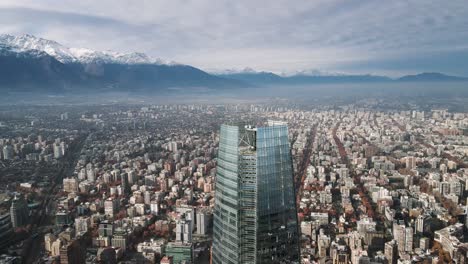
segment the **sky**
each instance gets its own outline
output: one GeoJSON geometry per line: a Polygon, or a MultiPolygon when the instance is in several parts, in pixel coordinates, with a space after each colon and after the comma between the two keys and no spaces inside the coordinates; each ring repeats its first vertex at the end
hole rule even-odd
{"type": "Polygon", "coordinates": [[[111,50],[123,52],[144,52],[150,56],[191,65],[212,72],[250,68],[260,71],[271,71],[276,73],[317,72],[327,73],[376,74],[395,76],[425,72],[440,72],[468,77],[468,4],[466,0],[394,0],[390,1],[376,0],[209,0],[98,0],[0,0],[0,32],[14,35],[29,34],[56,41],[70,47],[82,47],[100,50],[111,50]]]}

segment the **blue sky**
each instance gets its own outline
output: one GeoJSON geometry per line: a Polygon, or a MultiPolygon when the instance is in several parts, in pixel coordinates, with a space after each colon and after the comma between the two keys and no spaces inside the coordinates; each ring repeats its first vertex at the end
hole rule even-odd
{"type": "Polygon", "coordinates": [[[64,0],[0,0],[0,33],[19,34],[30,34],[57,41],[68,46],[127,52],[136,51],[164,59],[192,65],[208,71],[250,68],[281,73],[293,73],[299,71],[311,71],[382,74],[396,76],[421,72],[438,71],[450,74],[468,76],[468,3],[464,0],[437,1],[431,0],[384,1],[376,0],[310,0],[306,1],[280,0],[261,1],[203,0],[138,1],[122,0],[82,0],[78,1],[64,0]]]}

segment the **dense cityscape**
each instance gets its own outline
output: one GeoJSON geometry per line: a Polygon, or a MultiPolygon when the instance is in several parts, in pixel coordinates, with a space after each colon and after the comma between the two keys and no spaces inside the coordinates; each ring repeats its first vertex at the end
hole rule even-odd
{"type": "Polygon", "coordinates": [[[468,264],[468,0],[398,0],[386,1],[364,0],[150,0],[140,1],[118,0],[0,0],[0,264],[468,264]]]}
{"type": "MultiPolygon", "coordinates": [[[[326,106],[301,106],[286,102],[279,104],[213,104],[53,106],[1,107],[0,112],[0,263],[232,263],[231,255],[224,252],[246,252],[234,257],[245,263],[286,263],[467,263],[468,251],[467,231],[468,223],[468,114],[440,108],[426,109],[393,109],[357,104],[326,106]],[[228,212],[229,189],[225,183],[229,178],[229,138],[225,137],[234,128],[257,133],[258,148],[251,136],[239,137],[245,146],[239,162],[252,162],[249,157],[258,155],[259,165],[262,150],[259,133],[273,123],[272,129],[285,128],[282,171],[268,173],[281,176],[281,191],[269,195],[269,211],[278,197],[291,197],[290,205],[279,219],[288,219],[278,229],[287,230],[285,248],[280,248],[281,235],[260,231],[262,220],[260,216],[260,198],[254,206],[241,208],[238,215],[228,212]],[[242,238],[237,251],[223,238],[228,230],[242,238]],[[277,239],[265,247],[268,236],[277,239]],[[235,123],[244,125],[227,127],[222,125],[235,123]]],[[[243,182],[245,189],[239,190],[239,203],[248,204],[248,186],[255,183],[247,172],[239,173],[238,182],[243,182]]],[[[275,189],[271,182],[254,189],[260,197],[266,190],[275,189]]],[[[279,168],[276,163],[271,163],[265,167],[279,168]]],[[[257,169],[258,178],[262,169],[257,169]]]]}

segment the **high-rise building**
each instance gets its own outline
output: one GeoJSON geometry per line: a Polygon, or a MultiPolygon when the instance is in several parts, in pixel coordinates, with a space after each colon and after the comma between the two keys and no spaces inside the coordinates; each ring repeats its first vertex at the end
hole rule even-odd
{"type": "Polygon", "coordinates": [[[64,192],[72,193],[73,192],[77,192],[78,190],[78,184],[79,184],[77,179],[75,178],[64,178],[63,181],[63,188],[64,192]]]}
{"type": "Polygon", "coordinates": [[[11,240],[14,234],[12,226],[11,218],[10,214],[6,213],[4,214],[0,214],[0,248],[2,248],[10,243],[11,240]]]}
{"type": "Polygon", "coordinates": [[[210,208],[209,207],[206,207],[198,209],[197,208],[196,219],[197,234],[204,235],[208,234],[208,229],[210,225],[210,221],[212,218],[212,213],[210,208]]]}
{"type": "Polygon", "coordinates": [[[54,143],[53,146],[54,158],[59,159],[57,158],[61,158],[63,156],[63,152],[62,147],[59,143],[54,143]]]}
{"type": "Polygon", "coordinates": [[[61,210],[57,212],[56,213],[55,217],[56,225],[58,226],[69,225],[71,222],[70,212],[66,210],[61,210]]]}
{"type": "Polygon", "coordinates": [[[389,264],[396,264],[398,259],[398,245],[396,241],[394,240],[393,240],[386,243],[385,244],[384,251],[385,257],[387,260],[389,264]]]}
{"type": "Polygon", "coordinates": [[[113,217],[117,210],[117,201],[116,199],[108,198],[104,203],[104,211],[107,216],[113,217]]]}
{"type": "Polygon", "coordinates": [[[96,179],[96,177],[94,169],[91,168],[87,170],[87,179],[92,182],[94,182],[96,179]]]}
{"type": "Polygon", "coordinates": [[[335,264],[345,264],[349,263],[349,257],[348,248],[344,245],[332,244],[332,248],[330,254],[332,258],[332,263],[335,264]]]}
{"type": "Polygon", "coordinates": [[[185,214],[185,219],[190,220],[191,220],[192,224],[191,226],[193,232],[195,228],[195,208],[191,207],[193,206],[185,205],[181,205],[176,207],[176,212],[180,213],[181,214],[185,214]]]}
{"type": "Polygon", "coordinates": [[[363,235],[364,235],[368,232],[371,232],[376,230],[376,225],[377,223],[370,218],[368,217],[363,217],[362,219],[357,222],[357,231],[363,235]]]}
{"type": "Polygon", "coordinates": [[[45,249],[47,252],[51,252],[52,251],[52,247],[53,243],[57,240],[57,238],[54,234],[50,233],[49,233],[44,236],[44,241],[45,249]]]}
{"type": "Polygon", "coordinates": [[[3,159],[6,160],[10,160],[14,158],[14,149],[11,145],[7,145],[3,147],[3,159]]]}
{"type": "Polygon", "coordinates": [[[159,211],[159,202],[154,200],[152,202],[151,200],[150,206],[150,210],[151,214],[156,215],[158,215],[159,211]]]}
{"type": "Polygon", "coordinates": [[[83,167],[83,170],[82,168],[78,174],[78,180],[82,181],[86,179],[86,171],[83,167]]]}
{"type": "Polygon", "coordinates": [[[412,227],[405,227],[405,225],[398,225],[394,223],[393,228],[393,232],[394,238],[397,242],[398,246],[398,251],[401,252],[412,252],[413,248],[413,232],[414,232],[412,227]]]}
{"type": "Polygon", "coordinates": [[[221,131],[218,156],[213,230],[214,235],[212,259],[214,264],[223,263],[290,263],[299,262],[299,249],[297,216],[293,178],[293,168],[288,137],[288,128],[286,124],[278,122],[268,122],[268,126],[255,128],[251,126],[237,125],[221,125],[221,131]]]}
{"type": "Polygon", "coordinates": [[[126,231],[122,229],[118,228],[117,228],[114,233],[114,235],[111,241],[112,241],[112,246],[116,248],[120,248],[124,251],[126,251],[128,244],[128,235],[126,231]]]}
{"type": "Polygon", "coordinates": [[[10,211],[12,226],[15,228],[25,225],[28,221],[28,209],[27,202],[20,196],[15,196],[10,207],[10,211]]]}
{"type": "Polygon", "coordinates": [[[423,233],[424,231],[424,227],[427,217],[426,215],[419,215],[416,220],[415,226],[416,232],[417,233],[423,233]]]}
{"type": "Polygon", "coordinates": [[[127,181],[129,185],[133,185],[137,180],[136,175],[134,170],[130,170],[129,172],[128,170],[127,177],[127,181]]]}
{"type": "Polygon", "coordinates": [[[186,215],[184,213],[181,218],[176,223],[176,241],[179,242],[191,243],[192,241],[192,229],[193,224],[192,220],[188,219],[186,219],[186,215]]]}
{"type": "Polygon", "coordinates": [[[114,227],[113,223],[112,223],[108,221],[104,221],[99,224],[98,231],[100,237],[111,237],[114,233],[114,227]]]}
{"type": "Polygon", "coordinates": [[[60,263],[63,264],[78,264],[85,263],[85,258],[86,254],[84,249],[82,245],[80,244],[79,240],[74,240],[70,242],[69,242],[60,248],[60,263]]]}
{"type": "Polygon", "coordinates": [[[52,243],[50,253],[52,257],[60,256],[60,253],[63,243],[62,239],[57,239],[53,242],[52,243]]]}
{"type": "Polygon", "coordinates": [[[406,162],[406,168],[412,170],[410,169],[414,169],[416,166],[416,158],[413,156],[408,156],[410,157],[406,157],[405,164],[406,162]]]}
{"type": "Polygon", "coordinates": [[[413,234],[414,232],[412,227],[407,227],[405,230],[405,251],[408,252],[412,252],[413,250],[413,234]]]}
{"type": "Polygon", "coordinates": [[[423,250],[425,250],[429,249],[430,241],[430,239],[426,237],[421,237],[423,238],[420,238],[419,244],[419,248],[423,250]]]}
{"type": "Polygon", "coordinates": [[[66,112],[60,115],[61,120],[68,120],[68,112],[66,112]]]}
{"type": "Polygon", "coordinates": [[[75,229],[76,233],[83,233],[87,232],[91,225],[91,222],[89,217],[78,217],[76,218],[75,219],[75,229]]]}

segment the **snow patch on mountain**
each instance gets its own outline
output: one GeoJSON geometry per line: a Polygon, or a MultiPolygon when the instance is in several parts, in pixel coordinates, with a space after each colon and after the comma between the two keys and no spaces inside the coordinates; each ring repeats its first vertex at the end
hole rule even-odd
{"type": "Polygon", "coordinates": [[[216,75],[220,75],[239,74],[253,74],[264,73],[260,71],[256,71],[255,69],[248,67],[244,67],[246,68],[238,69],[240,68],[221,69],[215,69],[208,71],[211,73],[216,75]]]}
{"type": "Polygon", "coordinates": [[[44,52],[63,63],[106,63],[129,64],[168,64],[173,65],[178,63],[172,62],[166,62],[158,58],[157,59],[148,57],[146,54],[137,52],[129,53],[122,53],[111,51],[97,51],[85,48],[68,48],[55,41],[39,38],[28,34],[20,36],[16,36],[5,34],[0,34],[0,48],[9,48],[13,51],[21,53],[23,52],[38,51],[44,52]]]}
{"type": "Polygon", "coordinates": [[[294,76],[315,76],[319,77],[328,76],[335,76],[333,77],[346,76],[353,75],[353,74],[341,72],[334,72],[326,71],[318,69],[307,69],[305,70],[300,70],[292,72],[284,72],[280,75],[283,76],[287,76],[285,77],[294,76]]]}

